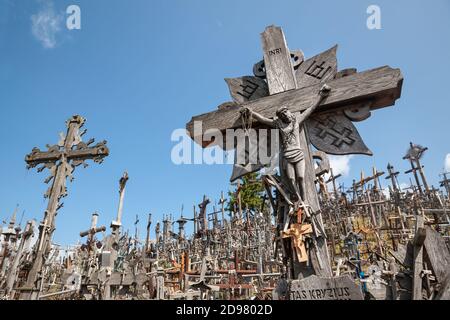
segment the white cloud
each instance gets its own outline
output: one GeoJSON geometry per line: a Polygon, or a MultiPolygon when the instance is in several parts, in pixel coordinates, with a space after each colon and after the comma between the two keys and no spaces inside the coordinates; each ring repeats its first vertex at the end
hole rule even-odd
{"type": "Polygon", "coordinates": [[[382,192],[387,199],[390,199],[390,191],[389,187],[384,187],[386,188],[382,189],[382,192]]]}
{"type": "Polygon", "coordinates": [[[450,154],[449,152],[446,156],[445,161],[445,170],[446,172],[450,172],[450,154]]]}
{"type": "Polygon", "coordinates": [[[62,27],[63,18],[62,14],[57,14],[54,8],[53,2],[49,0],[41,2],[42,6],[38,13],[31,16],[32,26],[32,33],[35,38],[40,42],[44,48],[54,48],[57,44],[57,34],[61,31],[62,27]]]}
{"type": "Polygon", "coordinates": [[[333,170],[333,174],[336,175],[340,174],[344,177],[348,176],[350,171],[350,160],[353,156],[352,155],[336,156],[331,155],[329,156],[330,166],[333,170]]]}

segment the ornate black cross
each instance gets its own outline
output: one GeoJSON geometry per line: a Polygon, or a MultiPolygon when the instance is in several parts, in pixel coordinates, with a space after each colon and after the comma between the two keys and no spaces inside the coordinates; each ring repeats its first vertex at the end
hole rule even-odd
{"type": "Polygon", "coordinates": [[[105,141],[93,145],[95,139],[91,139],[87,142],[82,142],[82,137],[87,131],[80,131],[85,122],[84,118],[77,114],[66,121],[67,131],[66,136],[62,136],[58,144],[53,146],[47,145],[47,151],[42,151],[35,147],[30,154],[25,159],[28,169],[36,167],[40,165],[38,172],[49,169],[51,174],[45,181],[48,185],[51,181],[51,185],[44,196],[49,199],[47,208],[44,214],[44,218],[39,227],[39,237],[33,251],[33,260],[31,269],[28,272],[26,283],[23,287],[19,289],[21,293],[20,299],[37,299],[40,288],[40,284],[43,279],[42,270],[48,255],[51,249],[51,241],[53,233],[55,229],[55,219],[57,212],[63,205],[59,200],[67,195],[66,180],[68,177],[71,181],[74,179],[72,175],[75,168],[80,165],[87,167],[87,163],[85,161],[90,159],[97,163],[101,163],[104,157],[108,156],[109,152],[105,141]]]}

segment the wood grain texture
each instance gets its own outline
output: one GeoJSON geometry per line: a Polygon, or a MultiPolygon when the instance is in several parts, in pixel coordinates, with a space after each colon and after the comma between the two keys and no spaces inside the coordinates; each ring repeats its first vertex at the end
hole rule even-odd
{"type": "MultiPolygon", "coordinates": [[[[266,77],[271,97],[279,97],[284,95],[288,92],[293,92],[297,85],[289,49],[287,47],[285,38],[281,28],[271,26],[262,35],[262,44],[264,51],[264,59],[265,63],[266,77]]],[[[304,186],[305,202],[311,207],[313,211],[319,213],[312,219],[315,219],[314,227],[315,231],[315,245],[310,255],[312,266],[315,274],[321,276],[331,276],[332,274],[329,256],[324,234],[322,235],[320,230],[323,230],[323,223],[321,215],[319,211],[320,209],[315,183],[315,169],[307,131],[304,126],[300,126],[299,144],[304,152],[305,169],[304,186]]],[[[302,278],[311,274],[311,268],[307,267],[295,260],[294,265],[294,273],[296,277],[302,278]]],[[[319,96],[317,91],[305,109],[317,103],[319,96]]],[[[272,116],[280,105],[276,103],[271,105],[272,116]]],[[[282,180],[286,179],[284,172],[281,176],[282,180]]]]}
{"type": "Polygon", "coordinates": [[[363,300],[363,294],[360,287],[347,275],[336,277],[320,277],[313,275],[309,277],[301,280],[296,280],[292,281],[289,292],[289,296],[290,300],[363,300]]]}
{"type": "Polygon", "coordinates": [[[423,244],[424,238],[422,230],[424,227],[424,217],[417,214],[416,219],[416,224],[415,229],[418,236],[414,239],[413,243],[414,247],[414,255],[413,262],[414,260],[413,269],[413,285],[412,300],[423,300],[422,289],[422,284],[423,286],[422,280],[421,273],[423,269],[423,244]]]}
{"type": "Polygon", "coordinates": [[[439,291],[434,299],[435,300],[450,300],[450,274],[448,274],[441,284],[440,290],[439,291]]]}
{"type": "MultiPolygon", "coordinates": [[[[310,141],[316,148],[329,154],[341,155],[354,154],[359,154],[372,155],[372,152],[366,146],[352,122],[345,116],[341,113],[331,113],[327,115],[318,115],[307,120],[306,124],[308,132],[310,136],[310,141]]],[[[314,85],[323,84],[335,78],[341,78],[356,73],[356,69],[347,69],[338,73],[337,69],[336,46],[333,47],[303,62],[295,72],[298,88],[302,88],[314,85]]]]}
{"type": "Polygon", "coordinates": [[[424,229],[426,229],[426,235],[424,243],[425,253],[425,257],[430,263],[431,268],[436,277],[436,279],[439,283],[443,283],[445,278],[450,276],[450,254],[449,249],[446,244],[444,238],[437,232],[428,226],[424,229]]]}
{"type": "MultiPolygon", "coordinates": [[[[403,79],[402,72],[398,69],[393,69],[387,66],[382,67],[351,75],[341,78],[329,81],[328,84],[332,89],[330,95],[317,109],[316,113],[320,113],[349,108],[353,105],[364,102],[371,101],[371,110],[394,105],[396,100],[400,97],[403,79]]],[[[309,107],[317,97],[321,84],[311,86],[273,95],[267,97],[244,103],[240,106],[246,106],[266,117],[273,117],[277,108],[284,104],[293,112],[303,111],[309,107]]],[[[218,110],[193,117],[186,127],[189,135],[197,141],[200,141],[204,131],[210,129],[217,129],[223,132],[227,129],[232,128],[241,128],[242,124],[240,118],[240,108],[223,108],[218,110]],[[197,137],[194,134],[194,121],[202,121],[202,132],[196,132],[197,137]]]]}
{"type": "Polygon", "coordinates": [[[269,95],[269,91],[267,83],[262,79],[257,77],[249,76],[243,76],[245,77],[233,78],[226,78],[225,81],[227,82],[231,96],[236,103],[243,103],[249,101],[258,99],[269,95]]]}
{"type": "Polygon", "coordinates": [[[341,113],[333,113],[335,114],[318,115],[307,120],[306,124],[310,137],[310,141],[317,149],[327,153],[336,155],[359,154],[372,155],[372,153],[364,143],[356,128],[350,120],[341,113]]]}
{"type": "Polygon", "coordinates": [[[270,95],[278,93],[298,88],[297,87],[296,79],[293,73],[293,67],[290,52],[287,46],[285,38],[282,29],[279,27],[269,25],[261,35],[261,38],[264,55],[264,61],[266,73],[266,78],[269,88],[270,95]]]}
{"type": "Polygon", "coordinates": [[[337,73],[337,59],[336,57],[337,45],[327,50],[310,58],[303,62],[298,68],[295,73],[297,84],[297,88],[302,88],[322,83],[326,83],[330,80],[334,79],[337,73]]]}

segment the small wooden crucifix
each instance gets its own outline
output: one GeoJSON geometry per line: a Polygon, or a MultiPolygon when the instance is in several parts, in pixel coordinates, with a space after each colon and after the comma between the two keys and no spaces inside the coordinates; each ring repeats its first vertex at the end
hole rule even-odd
{"type": "Polygon", "coordinates": [[[95,244],[94,242],[96,233],[105,232],[107,227],[103,226],[97,227],[98,216],[100,216],[96,212],[92,214],[91,220],[91,224],[90,229],[80,232],[80,237],[83,237],[82,238],[87,236],[87,248],[89,253],[91,253],[94,249],[95,244]]]}

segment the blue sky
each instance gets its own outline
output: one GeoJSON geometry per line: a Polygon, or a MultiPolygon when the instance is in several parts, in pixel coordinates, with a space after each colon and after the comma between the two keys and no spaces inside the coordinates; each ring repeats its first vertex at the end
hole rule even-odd
{"type": "MultiPolygon", "coordinates": [[[[348,0],[344,1],[207,1],[187,0],[181,1],[57,0],[25,1],[0,0],[0,140],[1,146],[0,219],[8,218],[18,203],[25,212],[24,221],[31,218],[41,219],[46,206],[43,195],[47,187],[43,182],[47,174],[25,169],[24,157],[34,147],[58,143],[58,133],[65,130],[64,122],[71,115],[80,114],[86,118],[87,137],[107,140],[111,153],[102,165],[93,164],[86,169],[78,168],[75,173],[76,180],[68,186],[69,194],[57,217],[56,244],[76,243],[79,231],[88,228],[91,213],[98,210],[100,223],[108,226],[116,214],[118,199],[118,180],[125,169],[130,175],[124,206],[124,227],[133,230],[134,215],[139,214],[143,235],[147,213],[153,213],[154,221],[169,213],[178,216],[183,203],[186,215],[192,214],[192,205],[200,202],[204,193],[217,201],[222,190],[227,191],[231,167],[223,165],[173,165],[169,154],[175,143],[170,140],[172,130],[184,127],[193,115],[214,110],[220,103],[231,100],[223,78],[251,75],[253,64],[262,58],[259,35],[267,25],[275,24],[283,27],[290,49],[303,49],[307,58],[338,43],[339,69],[354,67],[361,71],[384,65],[401,68],[405,79],[401,98],[394,107],[378,110],[367,121],[357,124],[360,134],[374,153],[374,157],[356,156],[350,160],[350,174],[340,181],[348,186],[363,168],[368,174],[373,165],[383,170],[389,160],[400,171],[408,170],[408,164],[402,158],[410,141],[429,146],[423,161],[430,182],[436,186],[450,148],[446,126],[450,117],[447,93],[450,70],[450,4],[447,0],[423,1],[348,0]],[[66,8],[73,3],[81,8],[81,30],[66,30],[66,8]],[[370,30],[366,27],[367,7],[376,3],[381,9],[382,30],[370,30]],[[39,21],[44,28],[33,31],[39,21]]],[[[398,180],[408,183],[409,178],[402,174],[398,180]]]]}

